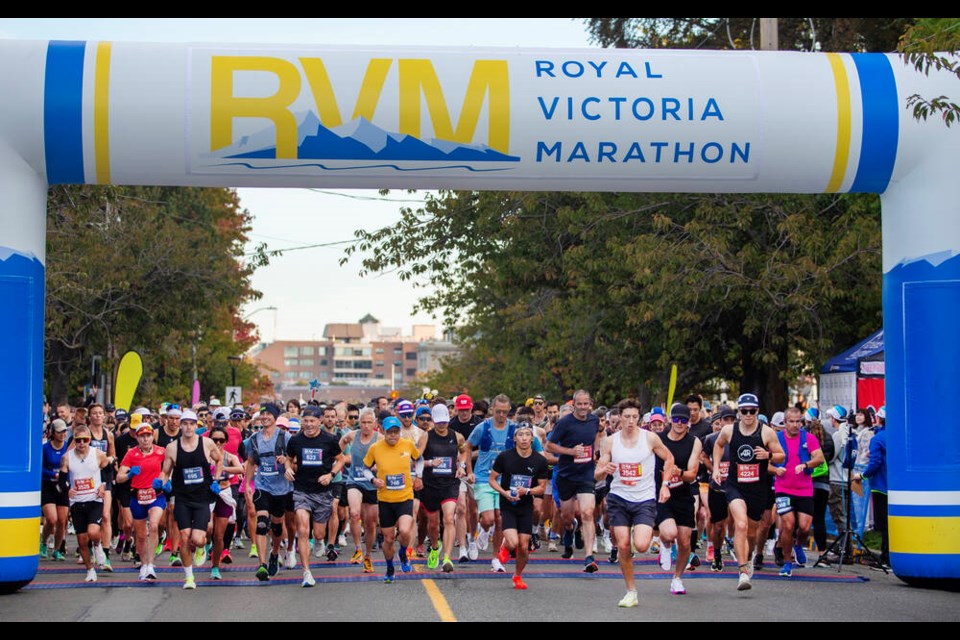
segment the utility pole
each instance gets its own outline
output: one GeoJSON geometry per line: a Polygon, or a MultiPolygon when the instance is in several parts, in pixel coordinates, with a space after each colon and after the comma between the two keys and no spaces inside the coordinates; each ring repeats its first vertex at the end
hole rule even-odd
{"type": "Polygon", "coordinates": [[[761,50],[768,51],[774,51],[778,50],[778,18],[759,18],[760,22],[760,28],[761,50]]]}

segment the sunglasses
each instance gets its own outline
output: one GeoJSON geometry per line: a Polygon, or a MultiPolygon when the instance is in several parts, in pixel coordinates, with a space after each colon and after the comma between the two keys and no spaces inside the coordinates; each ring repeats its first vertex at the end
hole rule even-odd
{"type": "Polygon", "coordinates": [[[88,443],[92,440],[89,438],[74,438],[74,442],[79,443],[88,443]]]}
{"type": "Polygon", "coordinates": [[[359,415],[357,414],[350,414],[352,415],[348,415],[348,419],[352,420],[356,420],[359,419],[359,415]]]}
{"type": "Polygon", "coordinates": [[[421,416],[416,419],[419,421],[430,421],[432,417],[428,416],[421,416]]]}
{"type": "Polygon", "coordinates": [[[759,410],[755,408],[751,408],[747,409],[740,409],[739,411],[741,415],[755,415],[759,413],[759,410]]]}
{"type": "Polygon", "coordinates": [[[217,438],[212,438],[212,441],[217,444],[223,444],[227,441],[225,439],[217,438]]]}
{"type": "Polygon", "coordinates": [[[689,423],[689,419],[681,417],[673,417],[671,421],[675,424],[687,424],[689,423]]]}

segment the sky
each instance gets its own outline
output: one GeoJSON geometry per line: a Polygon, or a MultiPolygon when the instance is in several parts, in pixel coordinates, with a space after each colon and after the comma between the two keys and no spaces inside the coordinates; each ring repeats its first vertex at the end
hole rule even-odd
{"type": "MultiPolygon", "coordinates": [[[[565,48],[590,46],[582,21],[567,18],[198,18],[6,18],[0,19],[0,38],[176,42],[360,45],[501,46],[565,48]]],[[[344,244],[325,247],[297,249],[271,259],[271,263],[255,272],[252,284],[264,297],[247,305],[241,313],[258,325],[262,341],[320,339],[326,323],[355,322],[370,312],[386,327],[399,327],[408,335],[413,324],[436,324],[439,332],[441,322],[423,313],[412,315],[413,303],[424,291],[392,275],[360,277],[357,257],[341,268],[344,244]]],[[[357,228],[377,229],[397,222],[400,207],[416,207],[419,196],[395,191],[384,197],[374,190],[238,189],[241,203],[254,217],[249,249],[264,242],[271,251],[351,240],[357,228]]]]}

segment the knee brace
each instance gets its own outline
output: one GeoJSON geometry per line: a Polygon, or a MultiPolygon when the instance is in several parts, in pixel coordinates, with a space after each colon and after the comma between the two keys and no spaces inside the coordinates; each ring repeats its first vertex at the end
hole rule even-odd
{"type": "Polygon", "coordinates": [[[263,516],[257,515],[256,534],[266,536],[269,530],[269,516],[263,516]]]}
{"type": "Polygon", "coordinates": [[[271,527],[273,535],[278,538],[282,535],[283,527],[282,523],[274,523],[271,527]]]}

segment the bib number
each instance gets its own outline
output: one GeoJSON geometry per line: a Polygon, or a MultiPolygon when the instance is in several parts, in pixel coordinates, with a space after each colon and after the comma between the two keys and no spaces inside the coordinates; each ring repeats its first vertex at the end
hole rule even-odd
{"type": "Polygon", "coordinates": [[[261,458],[259,469],[261,476],[266,477],[278,476],[278,470],[276,458],[273,455],[265,458],[261,458]]]}
{"type": "Polygon", "coordinates": [[[674,489],[682,486],[685,484],[682,480],[682,473],[679,469],[675,469],[675,472],[672,478],[667,482],[669,489],[674,489]]]}
{"type": "Polygon", "coordinates": [[[527,475],[516,474],[511,476],[509,486],[511,490],[522,488],[529,490],[532,485],[533,476],[527,475]]]}
{"type": "Polygon", "coordinates": [[[632,463],[619,463],[619,467],[618,470],[621,482],[626,486],[635,486],[642,476],[642,467],[641,463],[632,463]]]}
{"type": "Polygon", "coordinates": [[[185,485],[197,485],[203,483],[203,471],[202,467],[192,467],[183,469],[183,481],[185,485]]]}
{"type": "Polygon", "coordinates": [[[108,450],[108,440],[91,440],[91,445],[92,447],[101,451],[106,454],[108,450]]]}
{"type": "Polygon", "coordinates": [[[433,468],[433,474],[439,476],[453,476],[453,457],[442,457],[440,458],[436,458],[435,466],[433,468]]]}
{"type": "Polygon", "coordinates": [[[392,491],[400,491],[406,489],[405,480],[405,474],[393,474],[391,475],[387,475],[385,479],[385,489],[392,491]]]}
{"type": "Polygon", "coordinates": [[[588,463],[593,462],[593,449],[592,445],[583,445],[583,454],[580,456],[574,458],[574,463],[579,464],[584,464],[588,463]]]}
{"type": "Polygon", "coordinates": [[[791,502],[791,498],[786,496],[776,497],[776,505],[777,513],[782,516],[789,513],[793,511],[793,508],[791,502]]]}
{"type": "Polygon", "coordinates": [[[306,467],[315,467],[322,466],[322,449],[304,448],[301,452],[301,464],[306,467]]]}
{"type": "Polygon", "coordinates": [[[73,488],[78,493],[88,493],[94,491],[94,482],[93,478],[76,478],[73,482],[73,488]]]}
{"type": "Polygon", "coordinates": [[[729,472],[730,462],[726,461],[720,463],[718,471],[718,475],[720,480],[724,479],[728,476],[729,472]]]}
{"type": "Polygon", "coordinates": [[[137,489],[137,500],[138,504],[145,506],[149,505],[156,501],[156,494],[155,490],[151,488],[145,489],[137,489]]]}
{"type": "Polygon", "coordinates": [[[737,464],[737,481],[742,484],[755,483],[759,482],[760,478],[760,464],[737,464]]]}

